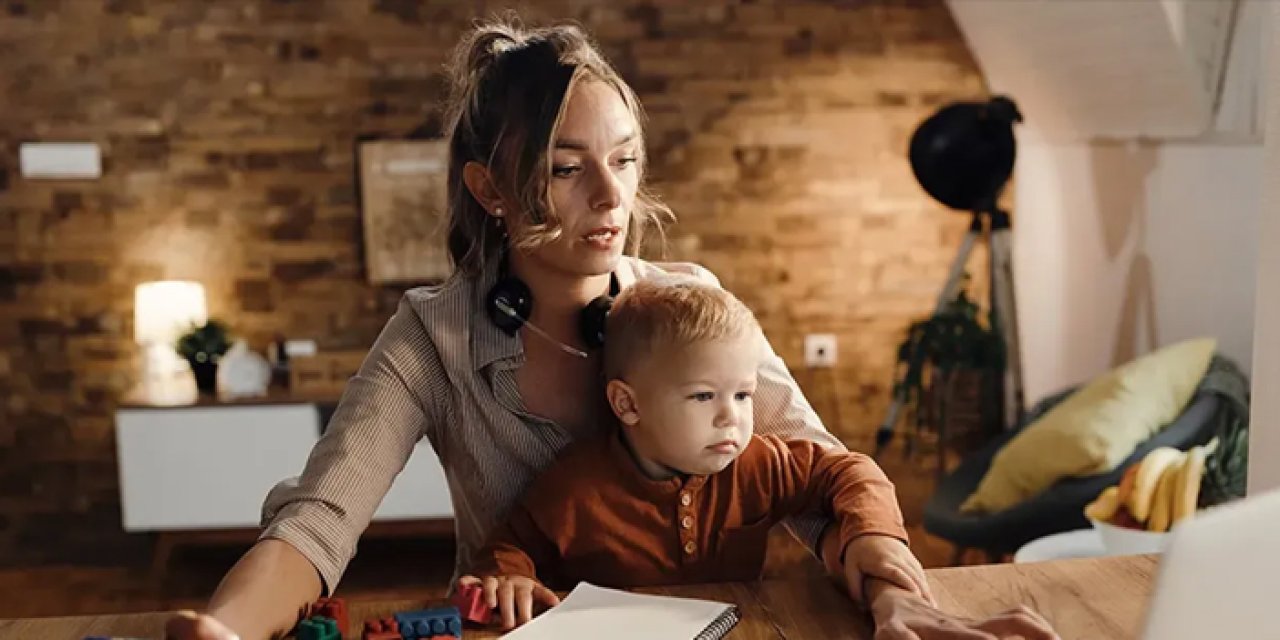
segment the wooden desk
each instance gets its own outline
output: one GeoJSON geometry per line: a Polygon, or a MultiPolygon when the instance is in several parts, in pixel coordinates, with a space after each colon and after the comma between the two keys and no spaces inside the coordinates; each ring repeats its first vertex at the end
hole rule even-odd
{"type": "MultiPolygon", "coordinates": [[[[1064,640],[1137,638],[1157,565],[1154,556],[1134,556],[1060,561],[1020,565],[1011,564],[929,570],[930,579],[943,609],[968,617],[984,617],[1026,603],[1049,619],[1064,640]]],[[[871,637],[868,623],[832,584],[822,579],[793,579],[743,583],[683,586],[642,590],[650,593],[720,600],[739,604],[744,618],[730,635],[731,640],[798,639],[822,638],[863,640],[871,637]]],[[[0,621],[0,639],[79,640],[91,634],[128,637],[160,637],[167,612],[0,621]]],[[[421,601],[349,602],[352,630],[362,619],[424,607],[421,601]]],[[[468,629],[464,636],[469,640],[499,638],[500,632],[468,629]]]]}

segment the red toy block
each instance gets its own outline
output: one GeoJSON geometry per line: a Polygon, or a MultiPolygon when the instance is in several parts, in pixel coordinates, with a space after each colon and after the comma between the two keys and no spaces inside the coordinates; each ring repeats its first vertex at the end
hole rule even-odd
{"type": "Polygon", "coordinates": [[[398,625],[395,619],[391,617],[377,619],[370,619],[365,621],[363,630],[361,640],[403,640],[401,635],[398,629],[398,625]]]}
{"type": "Polygon", "coordinates": [[[346,633],[349,628],[349,622],[347,606],[345,602],[342,598],[320,598],[310,605],[307,615],[307,617],[318,616],[326,617],[334,619],[337,623],[340,633],[346,633]]]}
{"type": "Polygon", "coordinates": [[[461,617],[465,620],[484,625],[488,625],[492,618],[492,610],[488,607],[482,586],[476,585],[469,585],[463,586],[459,585],[452,597],[451,601],[459,610],[461,617]]]}

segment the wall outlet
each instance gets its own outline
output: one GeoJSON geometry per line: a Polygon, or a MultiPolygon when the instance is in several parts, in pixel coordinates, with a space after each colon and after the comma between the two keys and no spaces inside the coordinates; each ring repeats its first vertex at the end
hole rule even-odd
{"type": "Polygon", "coordinates": [[[804,340],[805,364],[808,367],[826,368],[833,367],[837,359],[837,342],[835,334],[806,334],[804,340]]]}

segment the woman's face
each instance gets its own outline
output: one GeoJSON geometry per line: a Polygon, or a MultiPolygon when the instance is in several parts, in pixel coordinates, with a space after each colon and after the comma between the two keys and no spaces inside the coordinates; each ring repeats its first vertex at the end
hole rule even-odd
{"type": "Polygon", "coordinates": [[[568,94],[562,119],[552,141],[549,199],[555,216],[560,220],[562,233],[556,240],[538,247],[531,252],[530,258],[543,266],[567,275],[592,276],[612,272],[621,256],[640,177],[637,159],[641,149],[636,120],[616,90],[604,82],[583,77],[568,94]]]}

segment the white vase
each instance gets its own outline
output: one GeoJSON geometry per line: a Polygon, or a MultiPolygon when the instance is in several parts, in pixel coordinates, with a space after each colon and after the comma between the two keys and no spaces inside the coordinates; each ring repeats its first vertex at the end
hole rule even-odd
{"type": "Polygon", "coordinates": [[[219,393],[228,398],[245,397],[254,397],[266,395],[271,376],[271,367],[264,357],[249,349],[244,340],[239,340],[232,347],[219,361],[217,376],[219,393]]]}

